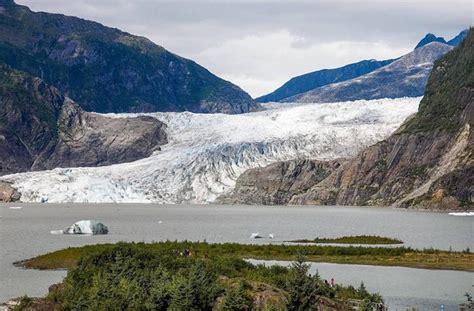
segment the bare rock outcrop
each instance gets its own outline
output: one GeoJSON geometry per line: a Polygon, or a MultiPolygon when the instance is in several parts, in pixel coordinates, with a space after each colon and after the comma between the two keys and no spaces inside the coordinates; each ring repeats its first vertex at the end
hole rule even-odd
{"type": "Polygon", "coordinates": [[[93,113],[85,112],[73,102],[66,99],[65,103],[58,121],[59,127],[59,139],[52,152],[46,157],[47,152],[35,162],[32,168],[34,170],[47,169],[55,167],[71,167],[100,166],[133,161],[151,155],[153,151],[160,150],[160,146],[167,142],[164,124],[152,117],[144,116],[133,118],[113,118],[93,113]]]}
{"type": "Polygon", "coordinates": [[[327,178],[304,193],[293,197],[289,204],[358,205],[393,205],[404,207],[417,207],[437,209],[451,209],[472,206],[473,182],[473,165],[472,154],[468,146],[474,144],[471,128],[467,125],[454,139],[449,133],[438,133],[429,135],[411,134],[403,134],[390,137],[389,139],[368,148],[352,160],[344,164],[336,171],[327,178]]]}
{"type": "Polygon", "coordinates": [[[164,124],[155,118],[144,116],[133,118],[114,118],[84,111],[70,99],[66,97],[55,88],[48,85],[40,79],[19,71],[0,63],[0,176],[3,175],[28,171],[50,169],[57,167],[98,166],[132,161],[149,156],[162,145],[167,142],[164,124]]]}
{"type": "Polygon", "coordinates": [[[329,162],[310,160],[292,160],[294,161],[277,162],[265,167],[248,170],[238,178],[234,191],[227,195],[220,197],[218,201],[229,204],[258,204],[281,205],[288,204],[293,196],[303,193],[327,177],[341,165],[342,161],[337,160],[329,162]]]}
{"type": "Polygon", "coordinates": [[[14,202],[19,200],[21,196],[19,192],[14,188],[13,188],[11,183],[2,181],[0,181],[0,202],[14,202]]]}

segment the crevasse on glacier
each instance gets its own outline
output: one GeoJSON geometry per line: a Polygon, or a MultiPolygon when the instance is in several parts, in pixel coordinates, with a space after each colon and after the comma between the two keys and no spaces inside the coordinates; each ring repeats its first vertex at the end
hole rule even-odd
{"type": "MultiPolygon", "coordinates": [[[[325,160],[356,155],[363,148],[387,137],[411,114],[417,111],[420,98],[402,98],[323,104],[269,104],[267,111],[238,115],[178,113],[156,113],[148,114],[166,123],[170,142],[150,157],[134,162],[95,168],[60,168],[48,171],[22,173],[2,177],[12,181],[22,194],[22,201],[75,202],[146,202],[169,203],[206,203],[214,201],[218,196],[231,190],[238,176],[248,169],[267,165],[276,161],[304,158],[325,160]]],[[[129,117],[136,114],[115,114],[117,118],[129,117]]]]}

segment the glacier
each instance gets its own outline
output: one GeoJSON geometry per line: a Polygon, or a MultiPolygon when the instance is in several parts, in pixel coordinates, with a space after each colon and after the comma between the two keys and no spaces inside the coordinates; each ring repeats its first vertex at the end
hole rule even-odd
{"type": "MultiPolygon", "coordinates": [[[[353,157],[364,148],[389,136],[409,116],[417,111],[421,97],[411,98],[368,100],[322,104],[315,103],[307,104],[266,104],[267,110],[239,115],[180,113],[141,113],[158,119],[166,124],[169,143],[147,158],[132,162],[100,167],[58,168],[47,171],[28,172],[4,176],[0,179],[10,181],[22,193],[21,202],[76,202],[103,203],[107,202],[136,203],[212,203],[219,196],[232,190],[239,175],[248,169],[267,165],[279,161],[304,158],[322,160],[353,157]]],[[[139,114],[106,114],[118,118],[126,118],[139,114]]]]}

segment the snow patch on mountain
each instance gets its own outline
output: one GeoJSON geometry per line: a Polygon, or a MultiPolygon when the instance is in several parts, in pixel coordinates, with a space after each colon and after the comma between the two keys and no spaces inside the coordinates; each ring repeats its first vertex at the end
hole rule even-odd
{"type": "MultiPolygon", "coordinates": [[[[54,170],[16,174],[0,178],[11,181],[22,194],[21,200],[28,202],[114,202],[207,203],[212,202],[220,195],[232,190],[239,175],[248,169],[267,165],[277,161],[305,158],[324,160],[354,156],[364,148],[387,137],[410,115],[416,112],[421,98],[401,98],[321,104],[269,104],[266,111],[238,115],[179,113],[157,113],[141,114],[152,116],[167,124],[169,143],[149,157],[135,162],[92,168],[58,168],[54,170]]],[[[132,117],[137,114],[106,114],[118,118],[132,117]]]]}

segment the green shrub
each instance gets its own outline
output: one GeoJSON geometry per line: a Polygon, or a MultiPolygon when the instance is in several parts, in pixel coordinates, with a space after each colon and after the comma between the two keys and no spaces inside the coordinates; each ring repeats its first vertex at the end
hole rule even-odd
{"type": "Polygon", "coordinates": [[[13,310],[16,311],[20,311],[24,310],[29,307],[31,306],[32,302],[33,302],[31,298],[26,295],[25,295],[20,298],[19,303],[13,310]]]}
{"type": "Polygon", "coordinates": [[[252,310],[253,303],[251,295],[250,296],[248,292],[249,286],[246,282],[241,280],[238,285],[239,286],[234,287],[232,286],[228,287],[223,298],[221,310],[231,311],[246,310],[252,310]]]}
{"type": "Polygon", "coordinates": [[[288,302],[287,306],[288,310],[309,310],[317,303],[319,295],[322,294],[317,277],[309,275],[310,264],[305,263],[303,256],[299,255],[296,261],[292,265],[287,280],[285,288],[288,293],[288,302]]]}
{"type": "MultiPolygon", "coordinates": [[[[255,249],[251,246],[226,244],[216,246],[204,243],[176,242],[168,242],[159,244],[129,243],[119,243],[114,246],[108,245],[99,249],[91,247],[89,252],[81,257],[76,267],[69,270],[64,282],[50,293],[49,298],[61,304],[65,310],[116,310],[118,305],[123,310],[212,310],[217,307],[223,310],[253,310],[253,291],[258,290],[255,284],[266,284],[272,286],[287,304],[288,310],[306,310],[315,306],[320,296],[345,300],[350,298],[361,299],[367,298],[369,302],[381,300],[380,296],[370,294],[362,287],[357,290],[351,287],[337,286],[333,288],[323,282],[318,275],[309,276],[309,265],[305,263],[304,257],[298,256],[296,262],[289,268],[279,266],[267,267],[262,265],[256,266],[235,256],[241,248],[255,249]],[[183,249],[190,249],[193,255],[185,257],[180,254],[183,249]],[[212,249],[217,247],[224,248],[219,250],[222,255],[217,255],[212,249]]],[[[264,249],[264,253],[275,251],[272,247],[264,249]]],[[[358,248],[353,248],[348,253],[357,252],[358,248]]]]}

